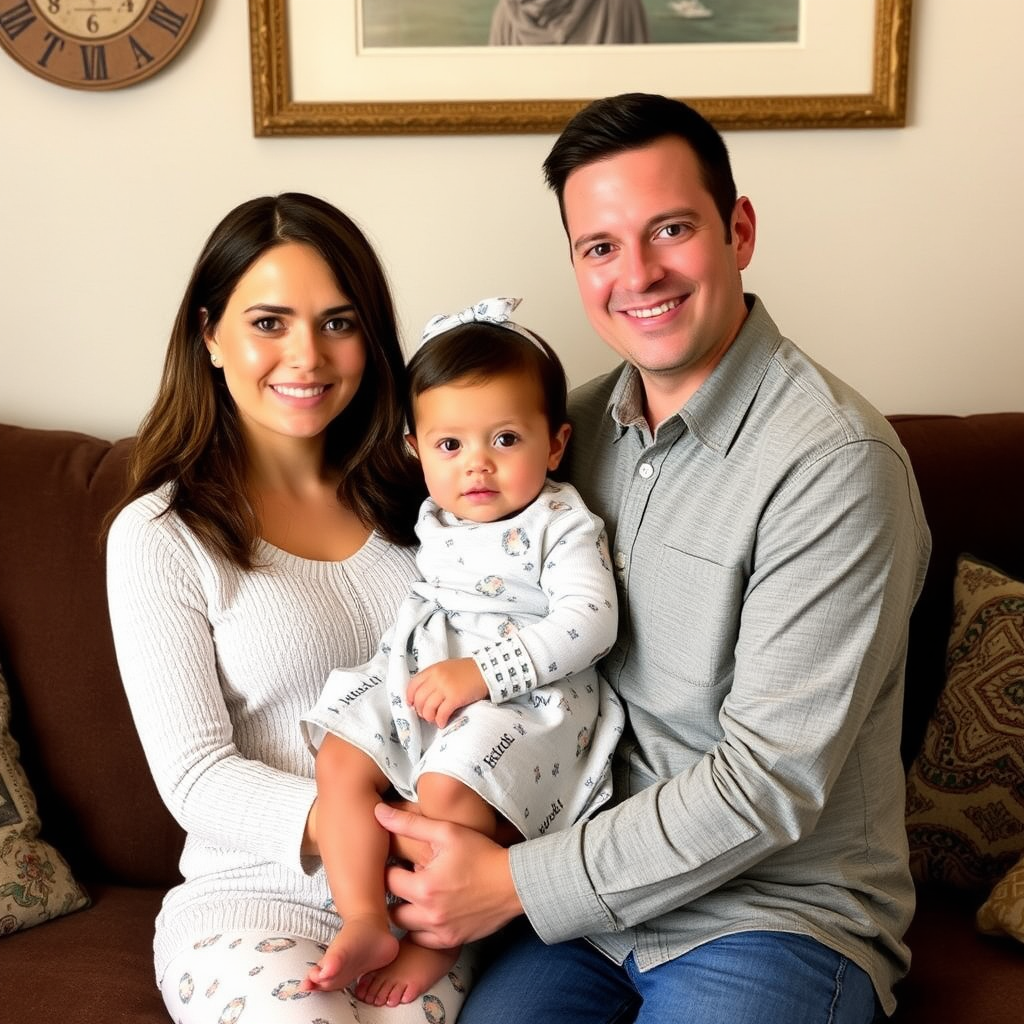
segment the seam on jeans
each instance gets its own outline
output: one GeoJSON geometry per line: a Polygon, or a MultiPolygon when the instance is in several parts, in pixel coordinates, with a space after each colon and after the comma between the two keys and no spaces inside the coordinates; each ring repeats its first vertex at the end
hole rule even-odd
{"type": "Polygon", "coordinates": [[[608,1019],[608,1024],[631,1024],[635,1021],[640,1008],[631,1001],[627,1000],[623,1004],[620,1010],[612,1017],[608,1019]]]}
{"type": "Polygon", "coordinates": [[[634,993],[636,999],[624,998],[620,1008],[616,1010],[614,1016],[608,1018],[607,1024],[634,1024],[643,1004],[643,1000],[636,982],[636,974],[640,972],[635,959],[635,950],[631,950],[624,961],[619,965],[634,993]]]}
{"type": "Polygon", "coordinates": [[[828,1024],[834,1024],[838,1008],[838,1004],[842,991],[844,976],[849,961],[847,957],[840,957],[834,981],[834,992],[827,1018],[828,1024]]]}

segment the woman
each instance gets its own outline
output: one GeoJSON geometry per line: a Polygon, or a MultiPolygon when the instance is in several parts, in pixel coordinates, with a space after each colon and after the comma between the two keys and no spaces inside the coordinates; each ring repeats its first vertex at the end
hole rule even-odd
{"type": "Polygon", "coordinates": [[[468,979],[461,964],[416,1003],[397,1009],[368,1007],[344,992],[300,993],[299,983],[339,928],[317,852],[314,763],[300,732],[299,716],[314,703],[331,668],[368,661],[415,574],[413,519],[423,493],[420,475],[403,446],[404,371],[392,302],[382,268],[368,241],[348,217],[321,200],[295,193],[244,202],[218,225],[200,255],[177,315],[155,404],[141,426],[133,459],[131,488],[109,532],[108,598],[119,665],[140,736],[161,795],[188,834],[180,866],[185,881],[167,894],[156,924],[155,973],[170,1015],[183,1024],[257,1020],[269,1023],[454,1021],[468,979]]]}

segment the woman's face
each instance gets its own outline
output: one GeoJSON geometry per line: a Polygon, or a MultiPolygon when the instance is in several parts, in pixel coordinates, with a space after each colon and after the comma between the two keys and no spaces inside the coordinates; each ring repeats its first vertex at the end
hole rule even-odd
{"type": "Polygon", "coordinates": [[[229,391],[236,404],[247,443],[255,450],[280,444],[281,439],[320,439],[330,422],[346,408],[359,386],[367,359],[361,326],[349,297],[342,292],[325,260],[309,245],[287,242],[266,251],[240,278],[218,323],[207,329],[204,339],[215,365],[221,367],[229,391]]]}

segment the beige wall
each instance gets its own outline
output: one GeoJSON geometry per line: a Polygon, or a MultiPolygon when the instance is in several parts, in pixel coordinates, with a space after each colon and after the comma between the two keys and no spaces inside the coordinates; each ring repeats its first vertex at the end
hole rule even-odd
{"type": "MultiPolygon", "coordinates": [[[[255,139],[251,127],[248,19],[242,0],[207,0],[197,34],[169,69],[137,87],[106,94],[86,94],[49,85],[0,55],[0,421],[118,435],[132,432],[152,397],[171,320],[197,250],[213,225],[232,205],[253,195],[284,190],[314,191],[347,209],[379,245],[392,278],[407,338],[431,315],[491,294],[524,294],[522,317],[555,343],[576,383],[613,362],[580,313],[553,199],[541,186],[539,166],[552,141],[548,136],[255,139]]],[[[883,411],[969,412],[1024,408],[1024,348],[1016,302],[1021,285],[1019,240],[1024,232],[1024,56],[1024,4],[1017,0],[916,0],[914,13],[909,127],[900,130],[731,133],[728,140],[741,190],[751,196],[759,216],[759,246],[745,283],[762,295],[784,332],[866,394],[883,411]]]]}

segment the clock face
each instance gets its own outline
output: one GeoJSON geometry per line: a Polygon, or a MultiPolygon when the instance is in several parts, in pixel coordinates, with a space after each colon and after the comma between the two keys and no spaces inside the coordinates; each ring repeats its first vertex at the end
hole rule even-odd
{"type": "Polygon", "coordinates": [[[0,45],[28,70],[56,84],[85,89],[112,89],[136,83],[156,73],[178,53],[194,29],[203,0],[0,0],[0,45]]]}

